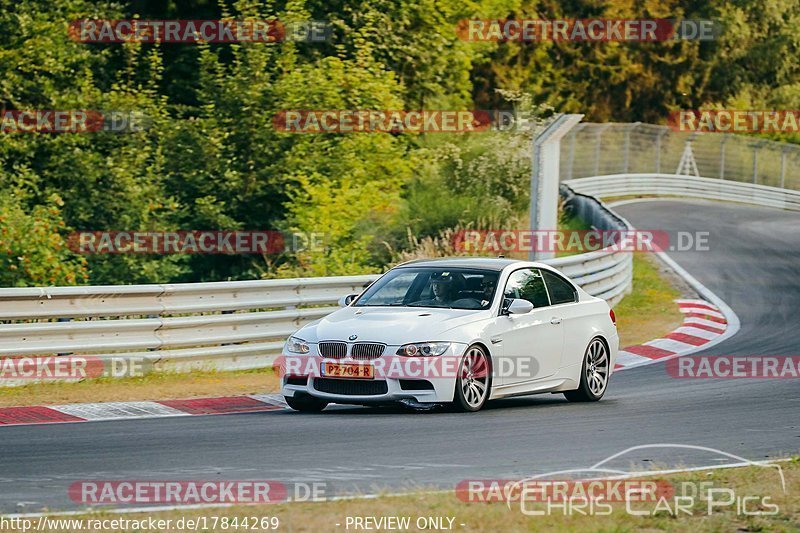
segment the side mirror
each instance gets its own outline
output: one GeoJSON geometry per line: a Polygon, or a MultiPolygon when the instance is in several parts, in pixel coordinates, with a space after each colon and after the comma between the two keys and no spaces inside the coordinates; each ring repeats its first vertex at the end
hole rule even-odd
{"type": "Polygon", "coordinates": [[[534,309],[534,305],[530,302],[526,300],[522,299],[513,299],[507,309],[507,314],[525,314],[530,312],[534,309]]]}
{"type": "Polygon", "coordinates": [[[342,296],[338,301],[338,305],[341,307],[345,307],[349,306],[358,295],[359,294],[350,294],[348,295],[342,296]]]}

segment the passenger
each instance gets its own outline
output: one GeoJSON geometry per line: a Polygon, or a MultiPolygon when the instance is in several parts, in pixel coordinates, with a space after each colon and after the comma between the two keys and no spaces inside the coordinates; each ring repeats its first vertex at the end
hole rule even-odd
{"type": "Polygon", "coordinates": [[[481,307],[485,307],[490,304],[497,282],[497,278],[493,276],[484,276],[482,282],[483,295],[483,299],[481,302],[481,307]]]}

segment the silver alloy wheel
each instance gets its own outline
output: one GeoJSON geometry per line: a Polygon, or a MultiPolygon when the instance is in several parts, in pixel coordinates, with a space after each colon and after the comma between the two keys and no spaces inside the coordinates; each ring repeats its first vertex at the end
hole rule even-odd
{"type": "Polygon", "coordinates": [[[603,342],[598,339],[594,339],[590,345],[587,353],[586,370],[585,368],[586,378],[586,382],[591,393],[596,396],[602,395],[607,385],[608,380],[609,360],[606,348],[603,342]]]}
{"type": "Polygon", "coordinates": [[[483,350],[476,346],[472,346],[468,351],[463,359],[460,372],[461,382],[461,388],[464,399],[471,408],[479,408],[484,402],[488,393],[489,368],[488,359],[483,350]]]}

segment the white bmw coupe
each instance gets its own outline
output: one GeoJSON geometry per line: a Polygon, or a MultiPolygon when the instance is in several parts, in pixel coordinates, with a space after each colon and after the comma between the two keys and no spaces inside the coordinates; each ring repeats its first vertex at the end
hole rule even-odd
{"type": "Polygon", "coordinates": [[[282,392],[290,408],[301,411],[321,411],[330,403],[363,405],[402,402],[414,407],[427,407],[445,403],[463,411],[478,411],[491,399],[540,393],[562,393],[571,401],[597,401],[605,394],[619,347],[614,314],[606,302],[588,294],[553,268],[540,263],[490,258],[454,258],[408,262],[391,269],[359,295],[348,295],[339,302],[345,307],[301,328],[287,340],[280,363],[282,392]]]}

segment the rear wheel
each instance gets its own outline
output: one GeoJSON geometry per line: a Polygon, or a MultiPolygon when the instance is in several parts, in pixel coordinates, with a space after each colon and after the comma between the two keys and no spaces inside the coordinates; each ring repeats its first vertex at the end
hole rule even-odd
{"type": "Polygon", "coordinates": [[[491,366],[489,356],[482,347],[475,345],[468,348],[462,360],[459,368],[453,405],[458,411],[465,411],[472,412],[480,410],[486,402],[489,396],[491,388],[491,366]]]}
{"type": "Polygon", "coordinates": [[[599,338],[594,338],[588,346],[585,354],[581,372],[580,386],[576,390],[564,392],[565,397],[570,401],[577,402],[590,402],[600,400],[606,391],[609,375],[609,366],[610,360],[608,351],[603,341],[599,338]]]}
{"type": "Polygon", "coordinates": [[[288,406],[294,410],[302,412],[321,412],[329,403],[325,401],[308,395],[296,395],[293,397],[284,397],[285,400],[288,406]]]}

